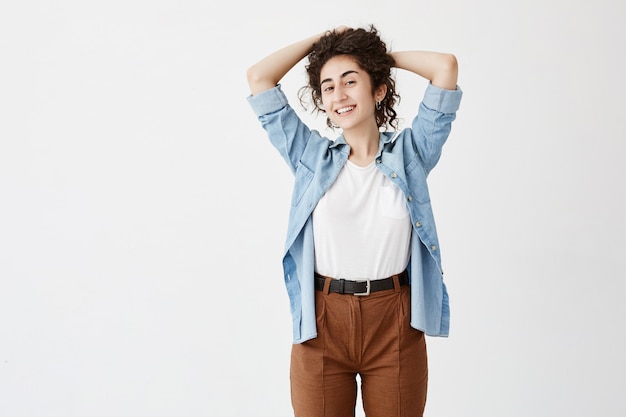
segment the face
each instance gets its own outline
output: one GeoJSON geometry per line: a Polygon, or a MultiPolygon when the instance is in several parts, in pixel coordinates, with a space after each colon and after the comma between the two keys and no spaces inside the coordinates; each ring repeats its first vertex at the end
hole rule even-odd
{"type": "Polygon", "coordinates": [[[382,85],[373,95],[370,77],[350,56],[341,55],[332,58],[322,67],[320,75],[322,103],[327,114],[333,123],[343,129],[344,131],[373,124],[376,128],[375,110],[376,102],[383,99],[387,88],[382,85]]]}

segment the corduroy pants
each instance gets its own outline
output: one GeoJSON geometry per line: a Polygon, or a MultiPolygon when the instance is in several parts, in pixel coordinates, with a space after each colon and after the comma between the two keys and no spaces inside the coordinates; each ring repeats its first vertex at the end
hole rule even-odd
{"type": "Polygon", "coordinates": [[[409,323],[410,305],[410,286],[400,286],[396,280],[394,289],[376,292],[366,296],[328,293],[331,278],[326,278],[324,291],[316,291],[317,338],[292,346],[290,373],[292,403],[296,417],[354,417],[357,397],[356,375],[360,376],[363,407],[367,417],[422,417],[424,410],[427,391],[428,370],[425,338],[423,333],[410,327],[409,323]]]}

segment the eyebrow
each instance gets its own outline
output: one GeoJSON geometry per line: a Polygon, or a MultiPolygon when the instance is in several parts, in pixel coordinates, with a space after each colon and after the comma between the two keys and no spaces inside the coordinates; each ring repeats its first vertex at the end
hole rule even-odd
{"type": "MultiPolygon", "coordinates": [[[[358,74],[358,72],[354,70],[349,70],[341,74],[340,78],[343,78],[352,73],[358,74]]],[[[327,82],[333,81],[332,80],[331,78],[327,78],[321,81],[320,86],[327,82]]]]}

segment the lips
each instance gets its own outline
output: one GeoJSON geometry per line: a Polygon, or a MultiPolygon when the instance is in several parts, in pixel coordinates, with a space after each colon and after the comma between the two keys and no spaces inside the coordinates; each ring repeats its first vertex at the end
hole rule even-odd
{"type": "Polygon", "coordinates": [[[341,114],[339,115],[345,114],[353,110],[354,108],[354,106],[347,106],[336,110],[336,113],[341,114]]]}

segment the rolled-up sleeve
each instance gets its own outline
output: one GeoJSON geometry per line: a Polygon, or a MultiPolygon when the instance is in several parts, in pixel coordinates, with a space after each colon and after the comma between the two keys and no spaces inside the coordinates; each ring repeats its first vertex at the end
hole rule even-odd
{"type": "Polygon", "coordinates": [[[412,125],[412,141],[422,159],[424,167],[427,173],[436,165],[441,155],[442,148],[447,139],[450,132],[452,123],[456,117],[456,113],[459,108],[463,93],[458,85],[455,90],[449,90],[434,86],[430,83],[426,90],[417,115],[414,119],[412,125]]]}
{"type": "Polygon", "coordinates": [[[275,87],[257,94],[248,96],[247,99],[253,110],[256,115],[260,116],[278,111],[288,104],[288,101],[286,96],[279,85],[275,87]]]}
{"type": "Polygon", "coordinates": [[[429,84],[425,92],[422,103],[427,107],[438,112],[447,114],[456,112],[459,108],[463,93],[458,85],[455,90],[448,90],[429,84]]]}

